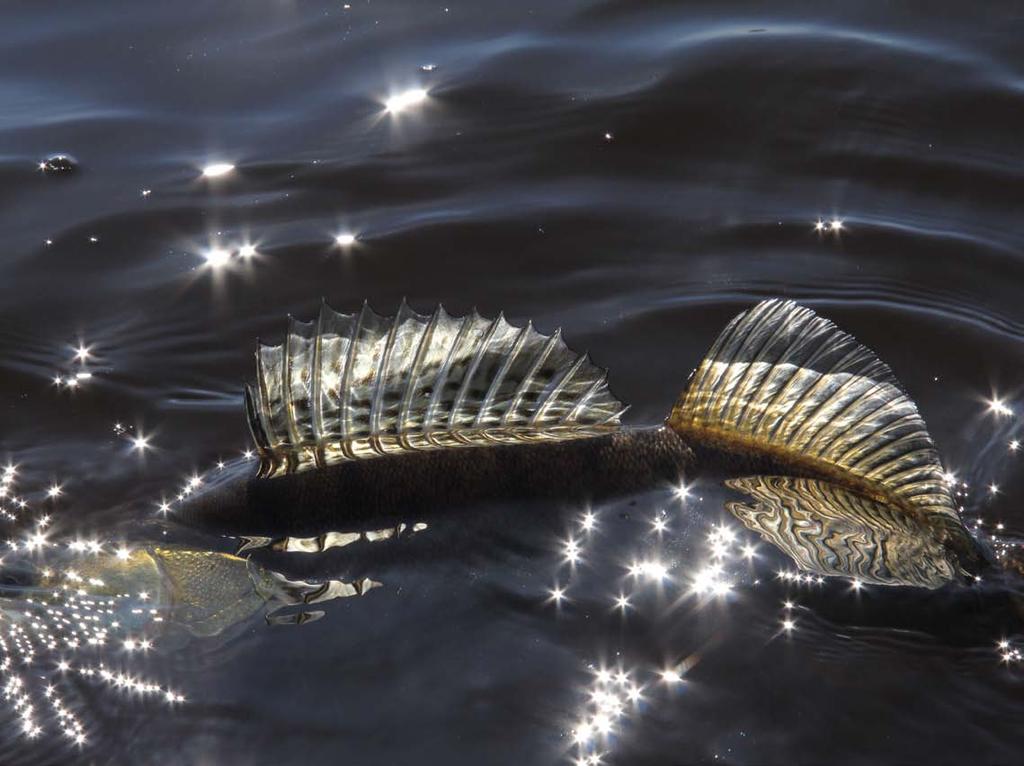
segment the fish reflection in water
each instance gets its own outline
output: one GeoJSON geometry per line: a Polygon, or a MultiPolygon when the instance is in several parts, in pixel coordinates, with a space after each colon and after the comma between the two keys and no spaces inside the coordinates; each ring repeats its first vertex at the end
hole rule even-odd
{"type": "MultiPolygon", "coordinates": [[[[696,511],[697,495],[717,496],[713,486],[676,494],[681,508],[656,512],[648,532],[643,519],[632,523],[640,527],[639,537],[626,543],[636,551],[620,565],[626,569],[625,590],[604,589],[608,611],[621,617],[620,630],[652,620],[671,624],[670,614],[690,615],[697,623],[714,624],[726,614],[779,594],[777,621],[762,623],[764,643],[804,639],[829,641],[829,634],[819,632],[822,625],[851,625],[860,631],[893,630],[976,647],[977,627],[984,622],[984,630],[1009,630],[1023,624],[1016,604],[1003,602],[1001,589],[987,591],[964,584],[938,529],[910,515],[898,514],[869,496],[847,491],[828,483],[798,477],[759,475],[726,481],[728,491],[746,496],[747,501],[727,500],[725,507],[739,523],[720,520],[708,525],[706,516],[715,506],[696,511]],[[960,619],[976,626],[969,639],[957,638],[960,619]],[[867,602],[858,597],[869,585],[883,589],[867,602]],[[944,614],[950,626],[936,625],[924,613],[944,614]],[[773,548],[792,564],[779,566],[773,548]],[[684,536],[687,555],[674,553],[684,536]],[[684,531],[684,519],[704,518],[684,531]],[[893,615],[893,604],[901,604],[905,612],[893,615]],[[673,520],[664,532],[659,521],[673,520]],[[975,609],[983,601],[982,615],[975,609]]],[[[628,639],[618,638],[616,654],[592,656],[586,679],[575,693],[579,701],[567,734],[572,764],[615,762],[617,744],[650,717],[665,719],[663,709],[693,680],[689,672],[721,637],[693,642],[688,632],[685,639],[666,643],[666,665],[625,659],[633,655],[628,639]]],[[[561,565],[572,573],[558,583],[549,600],[559,615],[594,617],[585,593],[592,588],[581,578],[608,575],[593,532],[611,524],[612,509],[584,510],[577,519],[579,531],[561,565]],[[583,573],[572,562],[587,563],[583,573]]],[[[1017,663],[1022,655],[1013,642],[994,637],[986,649],[997,649],[1004,663],[1017,663]]]]}
{"type": "Polygon", "coordinates": [[[321,553],[333,548],[340,548],[359,542],[375,542],[412,534],[427,529],[426,523],[416,523],[409,525],[400,523],[394,527],[372,530],[348,531],[329,531],[313,537],[292,537],[242,536],[243,544],[238,548],[237,553],[265,547],[275,551],[294,553],[321,553]]]}
{"type": "MultiPolygon", "coordinates": [[[[187,701],[183,691],[148,678],[131,667],[152,651],[178,647],[185,641],[217,637],[263,613],[270,625],[302,624],[323,617],[324,611],[304,609],[309,605],[366,594],[382,584],[366,576],[354,581],[327,579],[312,581],[291,579],[251,558],[187,545],[145,543],[108,552],[102,544],[60,546],[42,541],[42,524],[25,545],[3,561],[7,582],[0,587],[0,670],[3,674],[3,698],[18,719],[22,735],[32,739],[58,734],[77,746],[86,745],[95,727],[88,719],[89,701],[82,684],[100,685],[131,700],[150,698],[173,707],[187,701]]],[[[357,542],[389,540],[407,530],[393,528],[347,533],[327,533],[318,540],[246,538],[238,552],[267,547],[279,551],[313,553],[357,542]]],[[[408,532],[420,531],[425,525],[415,525],[408,532]]]]}
{"type": "Polygon", "coordinates": [[[727,481],[728,486],[751,497],[753,504],[733,502],[726,506],[747,527],[788,555],[802,570],[819,575],[849,577],[864,583],[883,585],[908,585],[934,589],[957,580],[956,562],[932,527],[909,514],[899,513],[872,499],[820,481],[782,476],[752,476],[727,481]]]}

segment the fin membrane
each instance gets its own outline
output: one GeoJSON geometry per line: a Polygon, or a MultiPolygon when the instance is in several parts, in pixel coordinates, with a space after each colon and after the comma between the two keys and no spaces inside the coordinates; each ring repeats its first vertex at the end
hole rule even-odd
{"type": "Polygon", "coordinates": [[[824,576],[844,576],[879,585],[909,585],[932,589],[940,587],[956,579],[960,571],[954,555],[941,541],[941,534],[918,518],[839,486],[823,481],[777,476],[753,476],[726,481],[728,486],[749,496],[754,501],[751,505],[731,501],[727,507],[743,524],[792,558],[801,569],[824,576]]]}
{"type": "Polygon", "coordinates": [[[531,326],[517,328],[500,316],[492,320],[478,314],[453,318],[440,306],[429,316],[417,314],[403,302],[395,317],[381,317],[365,305],[358,314],[340,314],[324,304],[315,323],[292,320],[283,345],[258,345],[256,383],[246,388],[246,408],[251,431],[261,455],[261,477],[344,461],[424,449],[581,438],[617,429],[625,407],[608,389],[605,371],[566,347],[559,332],[544,336],[531,326]]]}
{"type": "Polygon", "coordinates": [[[908,507],[959,519],[935,446],[915,405],[903,391],[890,369],[871,351],[829,321],[790,301],[768,300],[737,316],[722,332],[692,377],[688,388],[674,408],[666,424],[695,443],[716,444],[732,450],[768,453],[784,464],[807,467],[812,472],[869,490],[908,507]]]}

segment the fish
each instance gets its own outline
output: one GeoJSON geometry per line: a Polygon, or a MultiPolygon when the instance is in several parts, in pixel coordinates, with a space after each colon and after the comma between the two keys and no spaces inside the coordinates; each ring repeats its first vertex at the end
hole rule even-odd
{"type": "Polygon", "coordinates": [[[253,475],[238,477],[191,497],[177,512],[180,520],[226,530],[256,530],[267,534],[317,532],[370,518],[417,516],[482,503],[533,500],[591,502],[711,476],[748,499],[725,506],[740,521],[806,569],[821,575],[856,577],[871,583],[937,588],[952,581],[968,582],[997,566],[989,549],[964,526],[925,419],[889,367],[870,349],[813,310],[786,299],[768,299],[738,314],[711,345],[663,422],[642,428],[622,424],[627,407],[611,391],[606,370],[567,346],[561,335],[478,315],[452,317],[440,305],[429,315],[418,314],[403,301],[394,317],[380,316],[365,303],[359,312],[340,314],[324,302],[315,321],[291,320],[282,344],[257,343],[255,381],[245,385],[245,413],[260,463],[253,475]]]}

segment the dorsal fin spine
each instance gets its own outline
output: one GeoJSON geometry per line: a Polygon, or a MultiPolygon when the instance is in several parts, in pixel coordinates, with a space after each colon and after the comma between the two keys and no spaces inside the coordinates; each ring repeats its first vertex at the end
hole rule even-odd
{"type": "Polygon", "coordinates": [[[261,403],[260,409],[266,435],[271,448],[275,448],[280,444],[280,440],[267,414],[271,412],[271,407],[265,367],[262,351],[263,346],[258,342],[256,355],[257,365],[257,380],[258,392],[261,403]]]}
{"type": "Polygon", "coordinates": [[[411,407],[418,385],[422,367],[426,353],[432,343],[438,325],[444,312],[443,306],[439,304],[431,316],[423,331],[414,357],[414,361],[410,369],[406,386],[399,409],[400,434],[404,425],[408,423],[411,417],[411,407]]]}
{"type": "Polygon", "coordinates": [[[594,393],[606,383],[607,374],[605,370],[598,379],[593,381],[584,394],[580,397],[576,403],[562,419],[561,423],[570,423],[576,421],[579,413],[585,406],[588,401],[593,397],[594,393]]]}
{"type": "Polygon", "coordinates": [[[575,362],[561,377],[559,381],[550,389],[543,401],[539,403],[538,409],[530,421],[531,426],[543,418],[547,411],[554,403],[567,384],[575,375],[583,365],[589,362],[589,354],[582,354],[575,362]]]}
{"type": "Polygon", "coordinates": [[[606,422],[611,423],[617,423],[621,420],[622,416],[626,414],[632,407],[632,405],[624,405],[621,409],[609,418],[606,422]]]}
{"type": "Polygon", "coordinates": [[[266,437],[266,432],[261,422],[261,410],[256,401],[252,386],[247,383],[244,388],[244,394],[246,414],[251,436],[261,454],[270,447],[266,437]]]}
{"type": "Polygon", "coordinates": [[[370,411],[370,432],[378,435],[380,428],[380,419],[385,387],[383,382],[389,367],[391,358],[394,352],[395,340],[402,323],[410,312],[408,305],[403,297],[394,321],[389,331],[386,343],[378,364],[370,411]]]}
{"type": "Polygon", "coordinates": [[[326,301],[322,298],[320,310],[317,319],[317,326],[314,341],[310,387],[311,395],[312,430],[318,460],[322,459],[322,446],[325,439],[322,394],[323,339],[327,307],[326,301]]]}
{"type": "Polygon", "coordinates": [[[368,304],[365,300],[354,324],[347,349],[346,358],[339,388],[339,431],[343,438],[352,433],[351,418],[351,387],[356,352],[359,346],[359,341],[369,309],[368,304]]]}
{"type": "Polygon", "coordinates": [[[528,388],[534,383],[536,376],[561,338],[561,328],[557,328],[553,334],[549,337],[527,374],[520,383],[512,398],[511,404],[502,417],[501,422],[504,425],[510,422],[515,416],[528,388]]]}
{"type": "Polygon", "coordinates": [[[448,426],[450,431],[458,424],[464,403],[484,354],[490,344],[497,329],[504,320],[504,313],[499,313],[497,317],[491,321],[483,340],[479,345],[472,361],[467,370],[462,384],[451,409],[448,426]]]}
{"type": "Polygon", "coordinates": [[[485,417],[493,406],[499,389],[513,363],[521,351],[525,341],[529,334],[533,329],[532,322],[528,322],[526,326],[519,331],[511,349],[505,358],[502,365],[493,380],[477,413],[474,423],[474,427],[480,427],[485,417]]]}
{"type": "Polygon", "coordinates": [[[284,402],[289,443],[294,446],[302,442],[295,415],[293,399],[291,395],[293,388],[293,359],[295,352],[292,346],[297,333],[297,323],[294,317],[289,316],[289,325],[282,350],[283,378],[282,394],[284,402]]]}
{"type": "Polygon", "coordinates": [[[424,418],[424,430],[429,431],[434,424],[438,406],[441,400],[455,355],[474,322],[479,316],[474,309],[472,314],[462,318],[456,337],[443,363],[439,369],[434,381],[432,394],[424,418]]]}

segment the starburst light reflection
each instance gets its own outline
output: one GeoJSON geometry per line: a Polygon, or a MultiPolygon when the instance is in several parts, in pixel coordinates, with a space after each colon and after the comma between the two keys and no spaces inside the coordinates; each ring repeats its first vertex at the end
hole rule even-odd
{"type": "MultiPolygon", "coordinates": [[[[150,632],[163,621],[161,609],[140,609],[141,594],[124,593],[109,587],[101,577],[83,574],[67,556],[99,554],[105,543],[96,539],[52,542],[48,539],[49,515],[35,519],[35,527],[20,541],[9,540],[10,547],[24,558],[15,566],[33,566],[39,579],[24,585],[5,585],[0,633],[0,698],[16,716],[22,733],[28,740],[54,735],[76,748],[90,744],[89,732],[97,729],[87,718],[91,696],[83,698],[83,684],[125,696],[135,703],[141,698],[151,697],[173,706],[185,701],[183,694],[131,672],[128,666],[112,667],[103,659],[111,646],[120,646],[127,651],[145,653],[155,645],[150,632]],[[130,636],[123,621],[129,614],[134,627],[130,636]]],[[[0,481],[5,487],[14,484],[15,468],[9,465],[0,481]]],[[[116,562],[126,562],[132,554],[123,544],[116,549],[116,562]]]]}

